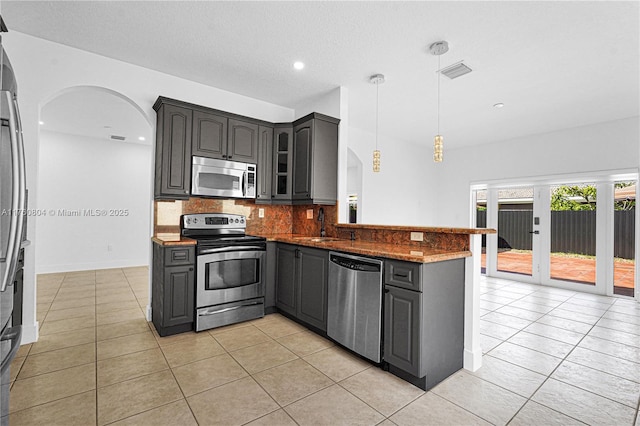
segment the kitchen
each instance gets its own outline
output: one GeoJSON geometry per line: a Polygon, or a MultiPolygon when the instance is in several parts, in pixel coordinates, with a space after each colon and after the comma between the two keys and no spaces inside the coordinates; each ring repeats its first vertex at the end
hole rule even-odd
{"type": "MultiPolygon", "coordinates": [[[[365,223],[420,225],[441,224],[447,226],[468,226],[468,182],[505,176],[530,176],[545,174],[637,168],[638,160],[634,119],[611,121],[602,125],[558,132],[543,140],[532,138],[480,148],[456,149],[447,150],[447,132],[445,132],[445,163],[431,168],[430,141],[419,147],[382,136],[389,131],[381,132],[382,172],[376,175],[370,171],[370,159],[375,137],[373,113],[366,117],[368,131],[345,123],[345,119],[356,123],[359,104],[366,103],[370,112],[375,105],[375,88],[366,81],[361,83],[368,99],[355,97],[355,90],[336,89],[302,107],[295,115],[284,109],[211,88],[110,60],[24,35],[9,32],[4,38],[11,36],[20,47],[9,51],[15,67],[20,66],[21,91],[26,105],[21,105],[25,124],[25,140],[37,141],[38,104],[64,88],[78,84],[108,87],[126,94],[144,109],[148,122],[155,123],[155,117],[151,106],[159,95],[165,96],[265,120],[273,123],[290,122],[313,111],[340,118],[340,140],[349,140],[349,146],[339,146],[339,173],[344,173],[348,149],[356,152],[363,164],[363,191],[359,210],[365,223]],[[39,78],[38,69],[58,69],[62,62],[78,69],[92,69],[76,79],[64,74],[51,73],[47,81],[39,78]],[[584,160],[568,166],[559,159],[569,156],[574,146],[565,140],[574,138],[585,144],[584,160]],[[413,179],[422,182],[438,182],[438,186],[426,184],[423,193],[416,197],[415,185],[405,185],[413,179]],[[615,135],[615,142],[608,142],[608,151],[598,143],[603,135],[615,135]],[[547,160],[547,153],[559,149],[558,159],[547,160]],[[531,143],[536,143],[540,150],[522,150],[531,143]],[[407,207],[394,209],[392,214],[386,214],[392,204],[407,207]],[[536,162],[545,165],[542,172],[533,166],[536,162]],[[524,151],[528,157],[527,162],[518,161],[524,151]],[[440,205],[439,209],[428,208],[434,204],[440,205]],[[343,109],[346,102],[350,113],[343,109]],[[461,170],[469,170],[466,176],[461,170]]],[[[365,79],[377,71],[384,71],[389,81],[380,87],[380,116],[381,130],[390,125],[384,118],[393,104],[384,94],[396,77],[403,74],[374,68],[357,78],[365,79]]],[[[421,62],[420,75],[435,75],[436,62],[423,51],[431,40],[421,40],[417,56],[421,62]]],[[[27,155],[32,160],[27,170],[37,170],[37,146],[27,144],[27,155]]],[[[27,256],[26,268],[32,287],[35,271],[33,249],[27,256]]],[[[30,173],[32,194],[30,199],[38,199],[35,174],[30,173]]],[[[339,181],[339,200],[346,199],[344,175],[339,181]]],[[[25,317],[35,318],[35,306],[25,306],[25,317]]],[[[450,55],[463,46],[462,42],[452,43],[450,55]]],[[[435,118],[435,98],[430,96],[432,105],[435,118]]],[[[347,222],[340,218],[346,212],[338,211],[339,222],[347,222]]],[[[28,231],[37,234],[37,223],[28,231]]],[[[455,126],[451,123],[446,127],[453,133],[455,126]]],[[[435,79],[427,86],[435,89],[435,79]]],[[[448,102],[444,90],[441,101],[448,102]]],[[[35,300],[35,294],[27,295],[27,299],[35,300]]],[[[493,126],[498,133],[502,127],[493,126]]],[[[433,136],[424,136],[425,142],[433,136]]]]}

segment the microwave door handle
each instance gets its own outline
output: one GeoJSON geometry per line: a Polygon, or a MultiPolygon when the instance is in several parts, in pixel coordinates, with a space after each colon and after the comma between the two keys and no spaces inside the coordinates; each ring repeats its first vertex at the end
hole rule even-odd
{"type": "Polygon", "coordinates": [[[242,196],[245,197],[246,197],[247,187],[247,171],[244,171],[242,174],[242,196]]]}
{"type": "Polygon", "coordinates": [[[9,238],[7,247],[5,275],[2,279],[0,291],[5,291],[9,283],[13,281],[19,250],[19,244],[18,239],[21,234],[21,228],[23,223],[24,193],[25,187],[24,183],[25,179],[24,170],[24,153],[21,144],[21,133],[15,110],[16,103],[13,101],[11,91],[4,91],[9,108],[9,130],[11,146],[12,166],[12,195],[11,218],[9,232],[9,238]]]}

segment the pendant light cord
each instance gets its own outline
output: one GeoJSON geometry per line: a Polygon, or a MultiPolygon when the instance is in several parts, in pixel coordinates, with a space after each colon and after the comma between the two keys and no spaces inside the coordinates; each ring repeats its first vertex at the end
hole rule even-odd
{"type": "Polygon", "coordinates": [[[376,83],[376,150],[378,150],[378,119],[379,99],[379,88],[380,82],[376,83]]]}
{"type": "Polygon", "coordinates": [[[438,96],[437,103],[437,132],[439,136],[440,134],[440,73],[440,55],[438,55],[438,66],[437,93],[437,98],[438,96]]]}

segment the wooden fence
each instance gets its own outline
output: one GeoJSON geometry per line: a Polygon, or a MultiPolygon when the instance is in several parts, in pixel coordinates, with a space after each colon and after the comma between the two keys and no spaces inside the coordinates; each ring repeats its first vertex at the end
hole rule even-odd
{"type": "MultiPolygon", "coordinates": [[[[596,211],[551,211],[551,252],[558,252],[588,255],[595,255],[596,249],[596,211]]],[[[498,214],[499,229],[498,230],[499,248],[509,248],[525,250],[532,250],[532,234],[533,214],[532,210],[500,210],[498,214]]],[[[635,259],[635,246],[634,242],[635,230],[635,210],[614,211],[614,257],[629,259],[635,259]]],[[[486,211],[478,211],[477,212],[477,227],[486,227],[486,211]]]]}

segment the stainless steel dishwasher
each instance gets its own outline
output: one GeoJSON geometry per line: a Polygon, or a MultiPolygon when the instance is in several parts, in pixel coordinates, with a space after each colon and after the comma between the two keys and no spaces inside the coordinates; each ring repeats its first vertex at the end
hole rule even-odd
{"type": "Polygon", "coordinates": [[[376,362],[381,362],[382,298],[382,261],[371,258],[349,255],[330,251],[328,294],[328,308],[327,331],[328,336],[344,346],[369,359],[376,362]]]}

